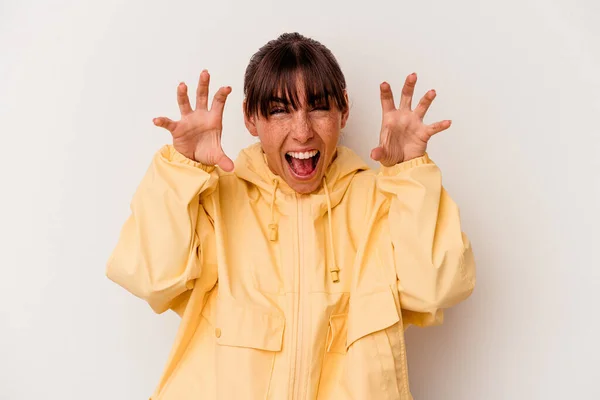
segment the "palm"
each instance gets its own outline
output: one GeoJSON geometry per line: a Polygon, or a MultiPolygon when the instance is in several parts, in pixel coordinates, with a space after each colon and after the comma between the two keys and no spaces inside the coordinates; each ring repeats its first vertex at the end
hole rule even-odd
{"type": "Polygon", "coordinates": [[[174,146],[192,154],[194,160],[206,165],[216,165],[221,151],[221,141],[222,123],[221,119],[215,117],[209,111],[198,109],[193,112],[182,117],[176,128],[172,133],[174,146]]]}
{"type": "Polygon", "coordinates": [[[390,166],[422,156],[426,150],[428,141],[434,134],[446,129],[450,126],[450,121],[446,120],[429,125],[423,122],[424,117],[435,96],[435,91],[431,90],[423,97],[414,111],[411,107],[412,99],[416,82],[416,74],[412,74],[407,77],[403,90],[399,108],[396,108],[390,86],[386,83],[381,84],[382,123],[379,146],[371,151],[371,156],[374,160],[379,161],[385,166],[390,166]]]}
{"type": "Polygon", "coordinates": [[[234,163],[224,153],[221,144],[222,119],[225,102],[228,95],[231,91],[231,87],[221,87],[215,95],[210,110],[208,108],[208,92],[210,77],[207,72],[203,71],[200,76],[197,92],[196,103],[196,109],[192,110],[187,93],[187,86],[182,82],[177,88],[177,98],[181,114],[181,121],[173,121],[164,117],[154,119],[155,124],[169,130],[173,138],[173,145],[176,150],[188,158],[206,165],[218,165],[226,171],[231,171],[234,163]]]}

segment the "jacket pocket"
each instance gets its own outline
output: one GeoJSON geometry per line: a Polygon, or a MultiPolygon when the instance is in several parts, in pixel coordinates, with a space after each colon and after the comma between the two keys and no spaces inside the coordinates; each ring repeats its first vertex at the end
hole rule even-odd
{"type": "Polygon", "coordinates": [[[390,289],[350,298],[350,307],[349,307],[346,349],[353,345],[356,341],[366,336],[393,326],[401,321],[394,297],[390,289]]]}
{"type": "Polygon", "coordinates": [[[329,322],[329,327],[327,336],[326,351],[329,353],[333,353],[346,354],[346,344],[348,328],[348,313],[344,314],[339,314],[331,315],[329,322]]]}
{"type": "Polygon", "coordinates": [[[252,399],[257,398],[266,398],[269,393],[276,354],[281,351],[285,324],[285,317],[276,310],[249,305],[223,297],[217,297],[214,319],[214,333],[216,340],[215,355],[217,398],[221,399],[238,398],[252,399]]]}
{"type": "Polygon", "coordinates": [[[390,290],[387,290],[350,298],[350,311],[346,313],[334,314],[329,317],[329,327],[327,335],[326,350],[329,353],[336,353],[345,354],[350,346],[358,340],[368,335],[385,329],[398,323],[401,319],[396,307],[393,295],[390,290]]]}
{"type": "Polygon", "coordinates": [[[396,299],[390,287],[386,289],[363,295],[355,295],[350,297],[349,310],[346,321],[346,338],[344,346],[340,348],[339,342],[332,343],[332,348],[346,351],[345,364],[340,381],[342,393],[352,393],[354,398],[399,399],[409,398],[405,351],[401,314],[399,312],[396,299]]]}

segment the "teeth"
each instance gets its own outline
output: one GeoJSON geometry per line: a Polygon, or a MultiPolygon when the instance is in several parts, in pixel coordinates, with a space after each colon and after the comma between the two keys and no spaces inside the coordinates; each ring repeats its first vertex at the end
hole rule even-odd
{"type": "Polygon", "coordinates": [[[307,159],[316,156],[318,152],[317,150],[312,150],[314,151],[306,152],[289,152],[286,154],[294,158],[301,159],[307,159]]]}

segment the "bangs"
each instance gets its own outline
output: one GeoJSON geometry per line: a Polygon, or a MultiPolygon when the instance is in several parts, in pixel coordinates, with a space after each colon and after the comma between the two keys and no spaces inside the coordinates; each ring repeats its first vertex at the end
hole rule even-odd
{"type": "Polygon", "coordinates": [[[282,104],[297,111],[301,106],[300,100],[302,93],[310,106],[323,105],[330,107],[332,101],[340,111],[345,112],[348,106],[344,96],[345,80],[343,75],[333,56],[311,46],[307,46],[302,43],[296,43],[279,47],[266,54],[258,64],[250,81],[246,83],[246,105],[245,110],[248,116],[254,116],[258,114],[269,119],[269,109],[274,101],[282,104]],[[298,87],[300,83],[304,87],[298,87]]]}

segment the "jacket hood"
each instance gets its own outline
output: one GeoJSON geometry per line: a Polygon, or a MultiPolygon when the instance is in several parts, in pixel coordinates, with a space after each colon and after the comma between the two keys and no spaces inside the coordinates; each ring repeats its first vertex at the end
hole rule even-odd
{"type": "MultiPolygon", "coordinates": [[[[341,202],[355,174],[369,168],[351,149],[338,145],[335,157],[327,169],[322,182],[318,190],[307,195],[310,201],[311,215],[314,221],[326,214],[328,219],[327,232],[328,244],[323,245],[326,249],[328,269],[333,282],[339,282],[339,267],[333,250],[334,244],[334,237],[332,219],[332,209],[341,202]]],[[[235,174],[240,178],[252,184],[270,205],[269,241],[277,241],[279,227],[277,222],[275,208],[281,214],[288,214],[291,207],[295,206],[295,202],[291,199],[297,195],[282,178],[274,174],[269,168],[260,143],[257,143],[243,150],[238,157],[235,164],[235,174]]],[[[257,201],[258,197],[251,196],[251,201],[257,201]]]]}
{"type": "MultiPolygon", "coordinates": [[[[313,204],[317,205],[314,210],[315,218],[322,215],[328,210],[326,197],[329,197],[330,208],[335,207],[342,199],[354,176],[358,172],[369,168],[360,157],[349,148],[342,146],[338,146],[336,155],[326,171],[324,178],[325,182],[321,184],[317,190],[309,194],[314,200],[313,204]]],[[[256,186],[267,202],[271,202],[277,186],[286,196],[295,196],[295,191],[279,176],[274,174],[268,167],[266,158],[260,143],[256,143],[241,151],[235,163],[235,174],[240,178],[256,186]]],[[[283,204],[276,200],[277,205],[283,213],[283,204]]]]}

